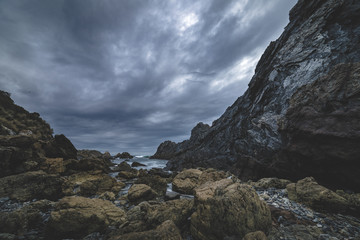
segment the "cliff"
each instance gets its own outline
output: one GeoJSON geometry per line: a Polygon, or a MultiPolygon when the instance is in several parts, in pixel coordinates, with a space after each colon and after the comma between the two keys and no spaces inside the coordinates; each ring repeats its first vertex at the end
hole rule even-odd
{"type": "Polygon", "coordinates": [[[290,12],[290,21],[281,36],[268,46],[257,65],[255,72],[244,95],[238,98],[212,126],[200,133],[193,131],[190,139],[177,144],[168,142],[159,146],[158,150],[154,156],[170,159],[167,167],[173,170],[198,166],[211,167],[232,171],[243,179],[258,178],[271,175],[296,180],[311,175],[323,184],[334,187],[338,186],[360,190],[360,180],[355,173],[360,171],[359,155],[360,143],[359,124],[360,120],[359,81],[360,43],[360,2],[339,0],[300,0],[290,12]]]}

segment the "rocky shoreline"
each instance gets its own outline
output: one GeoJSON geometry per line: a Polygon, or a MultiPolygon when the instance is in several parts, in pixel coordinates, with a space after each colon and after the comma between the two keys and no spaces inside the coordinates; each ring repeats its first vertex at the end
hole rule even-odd
{"type": "Polygon", "coordinates": [[[10,183],[7,177],[0,179],[0,184],[3,189],[12,188],[13,192],[7,195],[2,191],[0,195],[0,239],[178,239],[333,239],[360,239],[360,194],[346,193],[342,191],[334,192],[320,185],[312,178],[306,178],[295,183],[283,179],[265,178],[255,182],[243,182],[230,173],[213,169],[187,169],[177,173],[171,173],[160,169],[138,170],[132,167],[124,160],[106,173],[100,170],[82,171],[66,176],[56,175],[61,181],[61,189],[56,189],[58,198],[39,197],[36,191],[18,187],[19,182],[23,182],[24,175],[46,178],[51,174],[44,172],[32,172],[11,176],[14,180],[10,183]]]}

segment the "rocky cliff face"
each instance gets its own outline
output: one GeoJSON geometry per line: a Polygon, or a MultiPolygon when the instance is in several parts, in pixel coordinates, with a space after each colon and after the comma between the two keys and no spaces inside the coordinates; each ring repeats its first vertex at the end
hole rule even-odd
{"type": "Polygon", "coordinates": [[[8,93],[0,91],[0,177],[2,177],[29,171],[39,170],[47,158],[51,158],[76,159],[77,155],[77,151],[70,141],[63,135],[52,136],[52,130],[49,125],[42,119],[38,113],[30,113],[23,108],[15,104],[8,93]]]}
{"type": "Polygon", "coordinates": [[[162,144],[155,155],[161,157],[166,150],[164,157],[172,160],[167,164],[170,169],[198,166],[214,167],[229,170],[237,174],[243,179],[274,175],[296,179],[310,175],[314,176],[321,183],[331,185],[335,177],[341,186],[360,190],[360,180],[352,174],[360,170],[360,164],[355,157],[359,148],[359,84],[358,65],[353,63],[360,62],[360,2],[340,0],[300,0],[290,12],[290,22],[278,40],[271,42],[258,63],[253,77],[245,94],[237,99],[212,126],[199,134],[195,130],[189,140],[167,148],[162,144]]]}

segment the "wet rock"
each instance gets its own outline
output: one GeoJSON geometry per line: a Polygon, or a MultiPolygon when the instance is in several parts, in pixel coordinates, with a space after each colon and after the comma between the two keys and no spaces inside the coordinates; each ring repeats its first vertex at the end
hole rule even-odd
{"type": "Polygon", "coordinates": [[[120,171],[130,171],[132,170],[131,166],[126,162],[124,161],[122,162],[118,165],[115,167],[114,167],[113,171],[117,172],[120,171]]]}
{"type": "Polygon", "coordinates": [[[176,226],[171,220],[166,220],[168,221],[165,221],[155,229],[143,232],[136,232],[125,234],[123,235],[110,238],[112,240],[136,240],[140,239],[155,240],[180,240],[184,239],[182,238],[179,230],[176,226]]]}
{"type": "Polygon", "coordinates": [[[265,232],[259,231],[255,231],[257,232],[252,232],[245,235],[245,237],[241,240],[267,240],[267,238],[265,234],[263,233],[265,232]]]}
{"type": "Polygon", "coordinates": [[[20,208],[14,211],[10,211],[0,212],[0,233],[9,233],[14,234],[18,236],[22,236],[27,233],[32,229],[36,229],[42,232],[44,227],[44,222],[47,218],[46,213],[50,211],[53,208],[54,204],[53,202],[46,200],[42,200],[40,201],[34,202],[20,208]]]}
{"type": "Polygon", "coordinates": [[[134,203],[138,203],[144,201],[150,200],[155,198],[156,197],[156,193],[150,186],[143,184],[135,184],[131,186],[128,192],[128,198],[130,202],[134,203]]]}
{"type": "Polygon", "coordinates": [[[108,226],[119,226],[125,221],[126,215],[124,211],[114,205],[109,201],[98,199],[90,199],[82,197],[73,197],[65,197],[58,202],[55,207],[55,211],[51,212],[51,216],[47,225],[47,238],[51,239],[74,238],[80,238],[94,232],[104,232],[108,226]]]}
{"type": "Polygon", "coordinates": [[[149,186],[156,192],[158,196],[164,196],[166,192],[167,188],[167,180],[157,175],[143,174],[145,175],[139,176],[139,178],[134,182],[137,184],[145,184],[149,186]]]}
{"type": "Polygon", "coordinates": [[[104,174],[99,171],[93,172],[87,172],[74,174],[69,176],[65,178],[65,181],[62,187],[65,195],[70,196],[70,195],[91,196],[98,195],[108,191],[112,191],[117,194],[119,190],[125,186],[125,184],[121,182],[117,182],[114,178],[106,174],[104,174]]]}
{"type": "Polygon", "coordinates": [[[63,179],[58,175],[51,174],[47,174],[42,171],[37,171],[33,172],[28,172],[16,175],[13,175],[2,178],[0,178],[0,197],[8,197],[21,201],[28,201],[34,199],[43,199],[56,200],[63,196],[62,189],[63,179]]]}
{"type": "Polygon", "coordinates": [[[313,177],[307,177],[307,178],[300,180],[296,183],[295,188],[291,184],[288,189],[290,199],[296,201],[300,202],[314,209],[319,211],[338,212],[346,212],[349,206],[349,204],[346,199],[340,196],[334,192],[318,184],[313,177]],[[293,196],[297,196],[294,199],[293,196]]]}
{"type": "Polygon", "coordinates": [[[255,182],[250,182],[250,186],[251,185],[257,190],[272,188],[282,189],[286,188],[287,185],[291,183],[291,181],[285,179],[271,178],[263,178],[255,182]]]}
{"type": "Polygon", "coordinates": [[[213,169],[207,169],[203,171],[202,171],[198,169],[188,169],[181,172],[175,176],[172,182],[173,189],[174,191],[186,194],[194,194],[194,189],[204,183],[210,181],[216,181],[227,177],[228,176],[225,172],[221,171],[217,171],[213,169]]]}
{"type": "Polygon", "coordinates": [[[99,198],[105,200],[114,201],[116,198],[115,194],[113,192],[109,192],[107,191],[105,192],[101,194],[100,194],[99,198]]]}
{"type": "Polygon", "coordinates": [[[180,229],[188,228],[189,223],[188,219],[194,211],[194,199],[178,199],[160,203],[155,203],[143,202],[128,211],[127,216],[127,221],[119,230],[119,234],[131,232],[143,231],[151,229],[157,226],[166,220],[170,220],[174,222],[176,226],[180,229]]]}
{"type": "Polygon", "coordinates": [[[174,192],[166,192],[165,196],[165,200],[167,201],[170,200],[179,199],[181,195],[180,193],[174,192]]]}
{"type": "Polygon", "coordinates": [[[131,167],[137,167],[146,166],[146,165],[135,161],[135,163],[134,161],[131,165],[131,167]]]}
{"type": "Polygon", "coordinates": [[[315,226],[308,226],[296,224],[294,225],[290,225],[285,227],[279,228],[272,228],[271,232],[269,233],[268,238],[269,240],[288,239],[293,239],[314,240],[318,240],[321,233],[321,230],[319,229],[315,226]]]}
{"type": "Polygon", "coordinates": [[[195,189],[196,212],[191,215],[191,230],[192,236],[196,239],[213,239],[236,238],[241,238],[250,232],[258,231],[269,232],[271,225],[271,213],[265,202],[261,201],[255,191],[249,185],[237,183],[233,183],[231,179],[225,179],[215,182],[209,182],[195,189]]]}

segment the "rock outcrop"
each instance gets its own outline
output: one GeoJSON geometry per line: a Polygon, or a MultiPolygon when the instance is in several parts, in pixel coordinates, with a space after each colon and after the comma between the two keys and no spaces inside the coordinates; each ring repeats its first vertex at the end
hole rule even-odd
{"type": "Polygon", "coordinates": [[[168,167],[174,170],[199,166],[230,170],[244,179],[264,177],[274,175],[295,180],[312,175],[322,183],[329,185],[334,183],[333,179],[337,180],[340,187],[360,190],[359,178],[353,173],[359,172],[359,164],[353,156],[358,156],[359,146],[359,115],[360,111],[358,65],[354,63],[360,62],[360,30],[359,17],[360,5],[359,1],[331,0],[300,0],[290,12],[290,22],[278,40],[271,42],[258,63],[253,77],[246,92],[234,102],[218,120],[214,121],[211,127],[202,131],[192,131],[191,139],[177,144],[166,142],[160,145],[154,157],[170,159],[168,167]]]}
{"type": "Polygon", "coordinates": [[[81,238],[92,232],[104,232],[108,226],[118,226],[125,222],[126,216],[125,212],[111,203],[110,201],[98,199],[90,199],[82,197],[65,197],[56,204],[55,209],[51,214],[47,228],[47,237],[50,239],[77,238],[81,238]]]}

